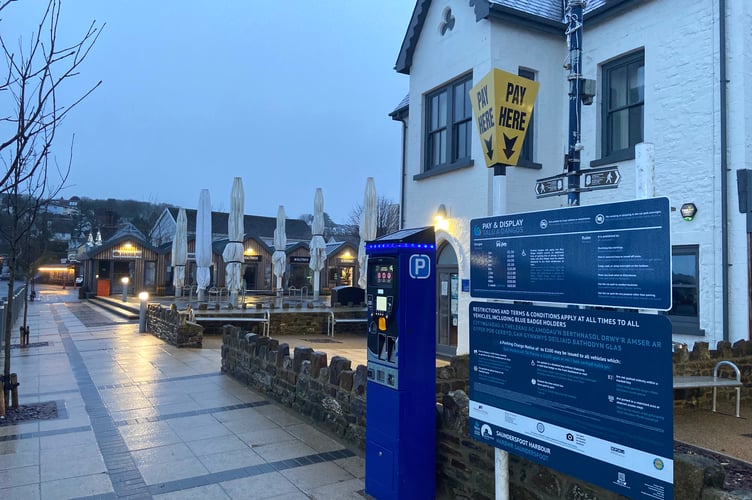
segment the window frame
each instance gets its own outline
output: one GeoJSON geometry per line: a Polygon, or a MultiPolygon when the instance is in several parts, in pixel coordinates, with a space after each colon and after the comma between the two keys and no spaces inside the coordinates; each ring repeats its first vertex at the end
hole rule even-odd
{"type": "MultiPolygon", "coordinates": [[[[525,168],[542,169],[542,164],[534,162],[535,154],[535,141],[534,134],[536,109],[534,108],[529,118],[526,132],[519,158],[516,167],[525,168]]],[[[531,69],[523,67],[518,67],[518,76],[528,79],[532,81],[536,81],[537,72],[531,69]]]]}
{"type": "Polygon", "coordinates": [[[699,322],[701,301],[700,300],[700,285],[699,276],[700,254],[699,245],[678,245],[672,247],[672,282],[671,286],[672,300],[672,309],[664,313],[670,320],[672,324],[672,333],[699,336],[705,336],[704,330],[700,329],[699,322]],[[695,285],[676,285],[674,282],[674,271],[673,260],[675,256],[689,255],[695,258],[694,277],[695,285]],[[684,315],[672,314],[672,311],[675,306],[673,299],[675,289],[694,289],[697,310],[695,315],[684,315]]]}
{"type": "MultiPolygon", "coordinates": [[[[634,148],[636,144],[644,141],[645,91],[645,61],[643,49],[622,56],[602,65],[601,73],[602,77],[601,88],[601,161],[593,162],[592,167],[602,163],[634,159],[634,148]],[[630,103],[627,96],[627,102],[623,105],[611,107],[610,100],[610,92],[613,73],[627,69],[627,76],[629,68],[635,66],[642,67],[642,98],[638,101],[630,103]],[[628,142],[627,147],[616,150],[612,149],[614,129],[612,117],[618,113],[627,111],[627,124],[628,142]],[[640,109],[640,116],[641,128],[639,137],[629,137],[632,123],[631,113],[640,109]]],[[[624,79],[626,84],[625,95],[629,96],[629,77],[624,79]]]]}
{"type": "Polygon", "coordinates": [[[472,86],[472,72],[461,76],[425,94],[423,99],[424,105],[424,130],[422,136],[424,157],[422,172],[415,177],[416,179],[465,167],[472,165],[472,107],[470,102],[469,91],[472,86]],[[439,103],[438,116],[443,111],[446,119],[444,124],[439,120],[434,121],[434,99],[439,99],[442,93],[445,97],[445,103],[439,103]],[[463,88],[459,91],[464,97],[463,116],[456,116],[455,96],[459,86],[463,88]],[[435,151],[433,137],[440,136],[444,132],[443,143],[439,145],[439,150],[435,151]],[[462,146],[459,137],[464,134],[464,152],[457,150],[462,146]],[[435,152],[439,154],[439,161],[434,161],[435,152]]]}

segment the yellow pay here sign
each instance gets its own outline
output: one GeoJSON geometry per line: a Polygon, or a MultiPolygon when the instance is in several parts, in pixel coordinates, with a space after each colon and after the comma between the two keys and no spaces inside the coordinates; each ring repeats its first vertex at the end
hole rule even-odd
{"type": "Polygon", "coordinates": [[[487,167],[491,167],[497,164],[512,165],[517,164],[539,87],[539,83],[498,69],[494,68],[470,90],[470,97],[487,167]]]}

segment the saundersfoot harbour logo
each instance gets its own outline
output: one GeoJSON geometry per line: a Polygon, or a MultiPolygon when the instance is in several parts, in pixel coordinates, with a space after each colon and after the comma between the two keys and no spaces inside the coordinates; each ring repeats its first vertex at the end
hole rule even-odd
{"type": "Polygon", "coordinates": [[[473,234],[476,236],[480,236],[481,234],[481,230],[480,226],[475,226],[473,230],[473,234]]]}
{"type": "Polygon", "coordinates": [[[665,466],[665,465],[662,459],[658,458],[655,458],[653,462],[654,467],[658,470],[663,470],[665,466]]]}
{"type": "Polygon", "coordinates": [[[493,435],[492,430],[488,424],[483,424],[481,427],[481,433],[482,437],[488,439],[492,439],[493,435]]]}

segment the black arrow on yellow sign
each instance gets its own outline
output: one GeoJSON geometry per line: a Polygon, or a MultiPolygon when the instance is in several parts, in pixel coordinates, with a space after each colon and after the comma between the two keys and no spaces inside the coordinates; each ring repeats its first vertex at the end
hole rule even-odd
{"type": "Polygon", "coordinates": [[[493,134],[486,139],[484,139],[484,140],[486,147],[487,152],[486,153],[490,161],[493,157],[493,134]]]}
{"type": "Polygon", "coordinates": [[[503,150],[507,158],[508,159],[512,157],[514,153],[514,148],[516,141],[518,137],[509,138],[506,134],[503,134],[505,145],[505,149],[503,150]]]}

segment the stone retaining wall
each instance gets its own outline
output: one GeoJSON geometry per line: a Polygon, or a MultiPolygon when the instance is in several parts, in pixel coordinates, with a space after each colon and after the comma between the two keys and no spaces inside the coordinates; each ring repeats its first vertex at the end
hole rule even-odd
{"type": "MultiPolygon", "coordinates": [[[[290,346],[275,339],[247,333],[236,327],[226,326],[223,332],[222,371],[236,378],[317,422],[361,450],[365,449],[366,404],[366,370],[364,366],[352,367],[350,360],[338,356],[327,361],[327,354],[308,347],[294,347],[291,355],[290,346]]],[[[468,398],[469,360],[467,355],[454,357],[448,366],[436,368],[437,431],[436,484],[437,498],[459,498],[481,500],[494,498],[494,449],[469,437],[468,398]]],[[[509,455],[510,498],[549,500],[565,498],[611,500],[625,498],[611,492],[537,464],[509,455]]],[[[675,459],[675,498],[732,499],[751,498],[752,492],[732,493],[722,490],[723,470],[717,462],[697,456],[677,455],[675,459]]]]}
{"type": "Polygon", "coordinates": [[[222,361],[222,371],[302,414],[310,417],[360,449],[365,449],[365,408],[366,368],[360,365],[353,369],[350,360],[336,356],[328,361],[326,353],[313,350],[309,347],[295,347],[291,357],[289,345],[272,338],[244,332],[239,328],[227,325],[223,328],[222,361]]]}
{"type": "MultiPolygon", "coordinates": [[[[695,342],[692,352],[688,350],[686,345],[678,346],[673,355],[673,375],[682,376],[712,376],[715,365],[722,360],[732,361],[738,367],[741,373],[741,379],[744,385],[740,392],[742,401],[752,401],[752,342],[745,340],[741,340],[732,345],[728,342],[718,342],[716,350],[710,350],[707,342],[695,342]]],[[[712,408],[712,388],[694,389],[674,390],[674,407],[680,407],[687,406],[705,408],[712,408]]],[[[718,403],[727,402],[735,405],[735,390],[731,388],[722,388],[718,390],[718,403]]],[[[722,368],[718,375],[733,377],[733,370],[726,368],[722,368]]]]}
{"type": "Polygon", "coordinates": [[[192,322],[186,321],[180,316],[178,310],[173,307],[164,307],[158,303],[151,303],[147,305],[147,318],[146,331],[172,345],[179,347],[202,347],[203,333],[204,330],[202,326],[192,322]]]}

